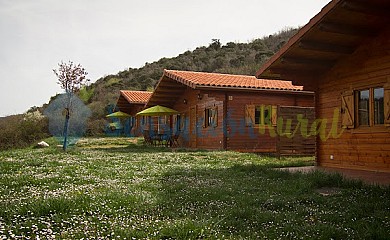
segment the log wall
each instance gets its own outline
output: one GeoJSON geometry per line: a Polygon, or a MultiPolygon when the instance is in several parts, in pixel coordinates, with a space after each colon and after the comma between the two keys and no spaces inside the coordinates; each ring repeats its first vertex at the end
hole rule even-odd
{"type": "MultiPolygon", "coordinates": [[[[337,126],[337,137],[324,140],[317,139],[317,159],[319,164],[323,166],[369,170],[390,172],[390,127],[383,125],[367,127],[356,125],[356,120],[352,127],[344,130],[341,125],[342,114],[336,114],[344,111],[341,110],[343,93],[350,91],[351,92],[364,88],[384,86],[390,84],[390,29],[388,29],[382,34],[373,40],[369,41],[364,44],[352,55],[343,61],[338,63],[325,77],[321,79],[316,95],[316,100],[317,118],[328,119],[328,131],[331,127],[330,123],[335,119],[337,126]]],[[[385,104],[385,113],[389,111],[390,106],[385,104]]]]}
{"type": "Polygon", "coordinates": [[[298,103],[302,107],[314,107],[314,100],[313,95],[305,95],[281,93],[276,93],[258,92],[254,93],[242,92],[231,92],[227,94],[227,112],[228,120],[226,124],[227,126],[227,149],[248,152],[277,153],[277,148],[278,136],[270,133],[268,129],[262,129],[259,127],[246,126],[245,121],[245,105],[262,105],[285,106],[297,106],[298,103]]]}

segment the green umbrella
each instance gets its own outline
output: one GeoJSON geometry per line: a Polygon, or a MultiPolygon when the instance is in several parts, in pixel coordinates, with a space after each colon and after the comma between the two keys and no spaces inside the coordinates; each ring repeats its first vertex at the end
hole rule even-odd
{"type": "Polygon", "coordinates": [[[120,111],[117,112],[115,112],[108,115],[106,115],[106,117],[113,118],[128,118],[132,116],[128,114],[120,111]]]}
{"type": "Polygon", "coordinates": [[[122,129],[123,127],[120,122],[112,122],[114,123],[110,123],[109,126],[111,129],[118,130],[122,129]]]}
{"type": "MultiPolygon", "coordinates": [[[[158,105],[151,107],[146,109],[142,111],[137,113],[136,115],[143,116],[167,116],[177,114],[179,113],[176,110],[162,106],[158,105]]],[[[159,120],[157,122],[158,132],[160,131],[159,120]]]]}
{"type": "Polygon", "coordinates": [[[179,113],[176,110],[162,106],[158,105],[151,107],[146,109],[142,111],[137,113],[136,115],[145,116],[167,116],[177,114],[179,113]]]}

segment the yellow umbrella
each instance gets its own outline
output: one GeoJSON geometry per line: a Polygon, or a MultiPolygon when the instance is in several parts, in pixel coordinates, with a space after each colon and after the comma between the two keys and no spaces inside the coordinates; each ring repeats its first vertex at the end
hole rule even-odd
{"type": "Polygon", "coordinates": [[[115,118],[128,118],[132,116],[128,114],[120,111],[119,111],[106,115],[106,117],[115,118]]]}
{"type": "MultiPolygon", "coordinates": [[[[158,105],[151,107],[144,110],[135,114],[138,116],[168,116],[172,115],[180,113],[179,112],[173,109],[166,107],[158,105]]],[[[159,121],[160,123],[159,118],[157,123],[158,133],[160,130],[159,121]]]]}
{"type": "Polygon", "coordinates": [[[151,107],[146,109],[142,111],[137,113],[136,115],[145,116],[167,116],[177,114],[179,113],[176,110],[166,107],[158,105],[151,107]]]}

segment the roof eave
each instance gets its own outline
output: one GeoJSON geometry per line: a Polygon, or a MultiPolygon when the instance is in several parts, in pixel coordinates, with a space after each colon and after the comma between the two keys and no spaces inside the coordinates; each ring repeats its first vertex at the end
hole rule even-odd
{"type": "MultiPolygon", "coordinates": [[[[268,69],[282,56],[294,45],[297,44],[300,39],[307,33],[317,24],[342,0],[333,0],[330,2],[316,15],[289,40],[280,50],[269,59],[266,63],[262,65],[255,75],[258,78],[270,78],[270,76],[264,75],[264,72],[268,69]]],[[[273,79],[276,76],[272,76],[273,79]]]]}
{"type": "MultiPolygon", "coordinates": [[[[129,98],[125,93],[128,90],[120,90],[120,96],[118,97],[118,101],[121,96],[129,102],[127,103],[136,104],[144,104],[148,102],[146,101],[134,101],[129,98]]],[[[140,91],[134,91],[137,92],[142,92],[140,91]]]]}
{"type": "Polygon", "coordinates": [[[298,90],[280,89],[260,88],[254,88],[236,87],[232,87],[212,86],[205,86],[199,85],[195,87],[195,89],[200,90],[216,90],[223,91],[221,90],[237,91],[256,92],[275,93],[293,94],[310,95],[314,94],[314,92],[310,91],[298,90]]]}

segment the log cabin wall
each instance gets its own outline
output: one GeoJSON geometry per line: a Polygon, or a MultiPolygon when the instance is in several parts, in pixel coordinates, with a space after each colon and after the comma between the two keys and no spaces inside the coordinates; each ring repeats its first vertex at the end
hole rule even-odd
{"type": "Polygon", "coordinates": [[[270,136],[267,131],[261,134],[258,127],[250,127],[245,125],[245,109],[246,105],[260,105],[289,106],[314,107],[314,98],[313,94],[305,95],[295,92],[294,94],[280,93],[268,93],[265,91],[239,91],[201,90],[195,90],[188,87],[175,103],[173,108],[180,112],[185,123],[179,141],[181,147],[205,149],[222,149],[246,152],[276,153],[278,137],[270,136]],[[205,109],[212,109],[216,111],[216,121],[214,126],[205,126],[205,109]],[[193,117],[192,110],[196,112],[196,126],[190,127],[193,122],[193,117]]]}
{"type": "MultiPolygon", "coordinates": [[[[198,92],[189,87],[186,87],[186,89],[183,94],[180,95],[175,103],[172,107],[174,109],[179,112],[182,118],[183,124],[182,129],[180,129],[180,136],[178,140],[180,147],[189,148],[190,146],[190,133],[189,124],[190,110],[190,106],[192,106],[197,103],[196,102],[196,95],[198,92]]],[[[174,120],[174,125],[176,124],[176,120],[174,120]]]]}
{"type": "Polygon", "coordinates": [[[278,140],[277,136],[271,136],[268,131],[262,132],[259,126],[248,126],[245,122],[245,113],[247,105],[253,105],[258,106],[262,105],[281,106],[289,106],[314,107],[314,100],[313,95],[290,94],[284,93],[268,93],[265,91],[259,91],[255,92],[226,92],[227,106],[226,104],[227,112],[226,130],[227,134],[226,142],[226,148],[229,150],[233,150],[245,152],[276,153],[277,149],[277,142],[278,140]]]}
{"type": "Polygon", "coordinates": [[[340,116],[336,118],[338,135],[342,130],[343,132],[339,138],[330,138],[325,141],[317,139],[317,159],[319,164],[323,166],[381,171],[390,172],[390,127],[386,125],[386,120],[390,111],[389,95],[390,89],[390,30],[388,27],[381,35],[363,45],[358,49],[347,59],[338,63],[319,83],[316,95],[316,104],[317,118],[328,119],[328,129],[331,128],[330,124],[335,112],[341,112],[340,116]],[[385,119],[385,124],[366,126],[358,126],[357,113],[357,106],[356,91],[375,87],[384,87],[385,95],[384,105],[385,119]],[[343,102],[343,96],[349,95],[349,100],[343,102]],[[351,105],[349,110],[347,105],[351,105]],[[350,113],[349,117],[345,116],[350,113]]]}
{"type": "Polygon", "coordinates": [[[224,125],[223,125],[225,116],[224,115],[224,100],[225,96],[223,92],[215,91],[200,91],[199,99],[197,94],[196,97],[197,105],[196,109],[197,115],[197,148],[206,149],[224,149],[224,125]],[[207,116],[206,111],[208,110],[215,111],[213,116],[207,116]],[[215,121],[208,126],[207,121],[215,121]]]}
{"type": "Polygon", "coordinates": [[[141,123],[142,116],[136,116],[136,114],[144,109],[145,103],[139,103],[141,104],[135,103],[130,103],[125,99],[121,96],[117,102],[117,106],[120,105],[120,111],[124,112],[132,116],[130,122],[131,120],[133,125],[132,125],[130,129],[130,132],[124,134],[130,134],[128,135],[133,136],[137,137],[142,136],[143,131],[143,127],[141,123]]]}
{"type": "MultiPolygon", "coordinates": [[[[284,156],[315,156],[316,150],[316,135],[311,133],[312,127],[315,121],[315,107],[285,106],[278,106],[277,110],[277,116],[282,118],[284,121],[282,127],[282,133],[277,134],[277,154],[279,157],[284,156]],[[286,123],[288,119],[291,121],[289,124],[286,123]],[[298,114],[302,117],[298,118],[298,114]],[[303,126],[306,124],[308,126],[303,126]]],[[[276,126],[277,128],[281,126],[276,126]]]]}
{"type": "Polygon", "coordinates": [[[202,149],[224,149],[223,144],[223,104],[224,94],[220,92],[206,92],[192,89],[188,87],[178,99],[173,107],[176,110],[181,113],[182,121],[184,121],[183,128],[181,131],[179,141],[181,147],[197,148],[202,149]],[[216,126],[205,126],[205,109],[210,108],[216,109],[216,126]],[[196,111],[192,113],[191,111],[196,111]]]}
{"type": "Polygon", "coordinates": [[[132,109],[127,113],[134,117],[134,125],[131,130],[131,134],[132,136],[136,136],[138,137],[143,135],[143,127],[141,123],[142,116],[136,116],[136,114],[144,109],[145,104],[134,104],[132,109]]]}

